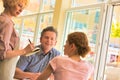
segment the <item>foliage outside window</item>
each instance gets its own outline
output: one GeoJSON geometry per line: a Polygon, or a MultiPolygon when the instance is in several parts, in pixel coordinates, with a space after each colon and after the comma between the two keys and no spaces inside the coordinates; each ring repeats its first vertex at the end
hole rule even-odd
{"type": "Polygon", "coordinates": [[[115,23],[117,24],[112,23],[111,31],[111,35],[109,35],[113,38],[120,38],[120,22],[115,23]]]}

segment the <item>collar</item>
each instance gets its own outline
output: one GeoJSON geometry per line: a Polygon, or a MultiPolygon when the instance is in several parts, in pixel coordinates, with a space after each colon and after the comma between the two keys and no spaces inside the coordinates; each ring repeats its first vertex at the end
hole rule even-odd
{"type": "Polygon", "coordinates": [[[53,49],[52,49],[48,52],[45,54],[41,45],[40,45],[36,46],[36,47],[40,48],[40,52],[36,53],[39,55],[45,55],[43,56],[48,55],[52,53],[53,53],[53,49]]]}

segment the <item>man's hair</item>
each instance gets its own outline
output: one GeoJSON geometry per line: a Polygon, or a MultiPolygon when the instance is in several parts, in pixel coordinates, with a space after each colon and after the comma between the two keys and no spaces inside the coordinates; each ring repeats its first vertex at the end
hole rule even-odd
{"type": "Polygon", "coordinates": [[[45,32],[50,31],[55,33],[56,35],[56,39],[58,34],[56,29],[52,26],[49,26],[47,27],[46,28],[42,30],[41,34],[41,38],[43,36],[45,32]]]}

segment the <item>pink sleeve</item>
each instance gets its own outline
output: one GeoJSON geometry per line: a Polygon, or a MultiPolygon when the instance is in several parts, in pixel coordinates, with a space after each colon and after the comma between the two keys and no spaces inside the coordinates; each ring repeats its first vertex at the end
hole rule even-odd
{"type": "Polygon", "coordinates": [[[0,60],[3,60],[4,59],[6,55],[6,51],[9,50],[11,50],[11,48],[9,44],[10,43],[10,39],[13,29],[12,23],[11,25],[9,22],[9,24],[4,21],[4,23],[0,23],[1,27],[0,25],[0,60]]]}
{"type": "Polygon", "coordinates": [[[56,57],[52,59],[49,63],[51,66],[54,72],[56,70],[57,66],[57,57],[56,57]]]}

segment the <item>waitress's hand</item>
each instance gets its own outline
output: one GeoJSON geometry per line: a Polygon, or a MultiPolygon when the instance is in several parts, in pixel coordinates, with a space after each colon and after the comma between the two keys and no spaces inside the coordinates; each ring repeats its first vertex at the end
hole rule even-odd
{"type": "Polygon", "coordinates": [[[35,48],[33,43],[31,43],[27,45],[23,50],[26,51],[23,53],[25,54],[23,55],[28,54],[34,50],[34,48],[35,48]]]}

